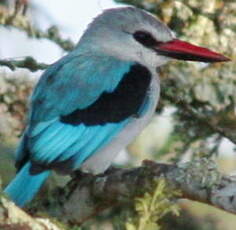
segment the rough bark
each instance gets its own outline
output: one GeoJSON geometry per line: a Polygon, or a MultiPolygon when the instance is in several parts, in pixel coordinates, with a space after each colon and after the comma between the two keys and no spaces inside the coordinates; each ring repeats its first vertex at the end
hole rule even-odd
{"type": "Polygon", "coordinates": [[[0,199],[0,229],[3,230],[61,230],[63,229],[58,227],[47,218],[34,218],[29,215],[25,212],[13,204],[13,202],[9,201],[6,198],[2,197],[0,199]]]}
{"type": "MultiPolygon", "coordinates": [[[[116,205],[123,205],[133,201],[133,197],[141,196],[144,192],[152,189],[153,181],[161,177],[165,178],[173,189],[181,191],[181,197],[211,205],[232,213],[236,213],[236,177],[232,176],[225,176],[219,173],[214,162],[204,158],[200,160],[195,160],[187,163],[176,165],[162,164],[149,161],[144,161],[143,166],[130,169],[113,169],[102,175],[95,176],[87,175],[75,175],[66,188],[62,191],[57,191],[54,195],[56,202],[54,201],[53,207],[57,206],[58,211],[55,215],[65,222],[70,223],[82,223],[91,217],[98,215],[101,211],[116,205]]],[[[48,204],[51,201],[43,202],[48,204]]]]}
{"type": "MultiPolygon", "coordinates": [[[[152,190],[153,181],[159,178],[165,178],[169,185],[175,190],[181,191],[180,199],[184,198],[208,204],[232,213],[236,214],[236,176],[226,176],[219,173],[214,162],[204,158],[181,164],[174,165],[151,162],[152,161],[144,161],[143,165],[137,168],[125,169],[114,168],[101,175],[94,176],[87,174],[75,173],[72,179],[64,189],[58,188],[53,192],[53,196],[46,200],[37,201],[37,207],[40,207],[41,211],[45,212],[55,217],[64,223],[82,224],[90,218],[99,214],[104,210],[119,205],[126,205],[133,201],[134,197],[141,196],[144,192],[152,190]]],[[[23,228],[9,228],[22,224],[22,220],[26,220],[27,227],[22,229],[35,229],[28,223],[32,223],[39,226],[39,229],[52,229],[54,228],[41,227],[42,223],[37,219],[33,219],[24,212],[3,199],[0,205],[0,217],[1,229],[21,229],[23,228]],[[7,226],[4,228],[1,226],[7,226]]]]}

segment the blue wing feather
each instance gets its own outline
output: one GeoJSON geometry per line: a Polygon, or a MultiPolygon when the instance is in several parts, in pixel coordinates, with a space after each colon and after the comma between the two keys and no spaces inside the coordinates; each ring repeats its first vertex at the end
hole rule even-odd
{"type": "MultiPolygon", "coordinates": [[[[71,159],[72,165],[71,170],[78,168],[85,159],[90,156],[110,142],[131,119],[128,119],[118,123],[109,123],[105,125],[86,126],[83,124],[76,126],[71,126],[73,125],[63,123],[57,120],[52,123],[45,129],[40,132],[37,136],[32,137],[31,138],[29,134],[29,146],[31,155],[31,159],[35,162],[42,163],[46,166],[56,161],[57,163],[71,159]]],[[[36,125],[34,129],[37,129],[37,125],[36,125]]],[[[33,129],[32,132],[36,132],[33,129]]]]}
{"type": "Polygon", "coordinates": [[[36,136],[44,130],[50,126],[50,124],[51,124],[57,120],[59,119],[57,118],[47,121],[44,121],[40,122],[37,124],[37,128],[34,128],[30,126],[28,129],[31,131],[29,133],[28,131],[28,136],[32,137],[36,136]]]}
{"type": "Polygon", "coordinates": [[[30,120],[35,122],[52,120],[54,117],[65,115],[70,113],[77,109],[84,109],[96,101],[103,92],[112,92],[118,85],[125,73],[127,73],[133,63],[118,60],[111,57],[104,57],[100,56],[96,58],[92,58],[88,56],[77,56],[69,55],[53,65],[44,73],[36,87],[32,97],[32,108],[30,114],[30,120]],[[103,65],[100,63],[106,63],[103,65]]]}
{"type": "Polygon", "coordinates": [[[118,123],[110,123],[103,126],[98,126],[98,129],[94,137],[95,138],[90,138],[86,145],[79,149],[79,152],[76,145],[72,147],[76,150],[77,148],[77,152],[73,157],[73,164],[72,168],[73,170],[78,168],[86,159],[94,154],[109,143],[112,139],[116,137],[119,133],[131,120],[132,119],[127,119],[123,121],[118,123]]]}

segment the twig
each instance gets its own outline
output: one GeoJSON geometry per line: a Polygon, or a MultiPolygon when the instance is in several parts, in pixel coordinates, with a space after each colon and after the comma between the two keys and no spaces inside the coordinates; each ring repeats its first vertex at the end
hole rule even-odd
{"type": "Polygon", "coordinates": [[[219,125],[215,124],[212,124],[211,120],[206,116],[202,113],[200,113],[195,110],[190,106],[188,102],[187,102],[183,99],[180,100],[179,98],[163,92],[163,97],[168,100],[172,103],[174,103],[177,107],[185,112],[189,113],[192,117],[192,118],[196,120],[200,123],[205,125],[214,132],[215,132],[221,135],[222,136],[227,138],[235,144],[236,144],[236,137],[234,133],[231,133],[229,132],[219,125]]]}
{"type": "Polygon", "coordinates": [[[47,68],[48,66],[47,64],[35,62],[37,61],[31,57],[26,57],[25,59],[21,60],[0,60],[0,65],[9,67],[11,70],[15,70],[16,67],[22,68],[26,68],[33,72],[38,70],[42,70],[47,68]]]}
{"type": "Polygon", "coordinates": [[[74,48],[75,44],[69,39],[64,39],[60,36],[58,28],[55,26],[53,26],[48,29],[48,30],[44,32],[39,30],[40,29],[34,29],[32,33],[25,31],[29,37],[44,38],[48,39],[54,42],[58,45],[64,50],[66,51],[70,51],[74,48]]]}

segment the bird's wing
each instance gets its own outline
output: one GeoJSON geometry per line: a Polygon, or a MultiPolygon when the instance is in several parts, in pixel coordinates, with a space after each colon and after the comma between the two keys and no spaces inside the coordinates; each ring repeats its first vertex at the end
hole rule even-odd
{"type": "Polygon", "coordinates": [[[37,132],[31,133],[31,136],[28,136],[29,143],[28,147],[29,147],[31,154],[31,161],[35,162],[44,166],[53,168],[57,168],[62,171],[70,171],[79,167],[81,163],[94,153],[100,149],[112,140],[129,121],[127,119],[118,123],[110,123],[103,125],[99,125],[87,126],[84,124],[77,125],[75,126],[63,123],[57,120],[52,123],[48,124],[45,123],[44,129],[41,129],[39,133],[37,132]]]}
{"type": "Polygon", "coordinates": [[[50,120],[58,116],[66,115],[71,113],[77,109],[84,109],[96,101],[103,92],[112,92],[116,87],[125,73],[129,71],[131,65],[129,62],[119,61],[117,59],[109,57],[95,57],[91,58],[85,55],[75,56],[71,55],[63,58],[58,62],[48,68],[41,78],[35,89],[31,99],[31,107],[29,119],[32,123],[50,120]]]}
{"type": "Polygon", "coordinates": [[[76,168],[89,156],[105,145],[109,143],[132,118],[134,116],[138,116],[144,111],[140,111],[143,106],[150,82],[150,73],[142,66],[119,62],[110,61],[110,63],[104,63],[103,67],[82,64],[88,60],[80,58],[80,62],[74,58],[51,67],[45,74],[40,81],[32,97],[32,109],[28,127],[18,152],[17,161],[18,169],[30,158],[34,162],[54,168],[59,167],[62,162],[64,167],[76,168]]]}

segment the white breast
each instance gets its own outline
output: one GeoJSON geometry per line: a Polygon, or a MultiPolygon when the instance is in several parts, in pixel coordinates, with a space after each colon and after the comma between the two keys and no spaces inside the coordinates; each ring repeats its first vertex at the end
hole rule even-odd
{"type": "Polygon", "coordinates": [[[82,171],[87,172],[94,174],[98,174],[103,172],[110,166],[112,162],[119,152],[131,142],[142,130],[149,122],[151,118],[155,111],[156,106],[159,99],[160,90],[159,77],[154,69],[152,72],[152,79],[149,92],[149,108],[147,112],[143,116],[139,118],[135,118],[131,123],[127,124],[125,128],[115,137],[113,139],[111,143],[101,149],[96,153],[90,157],[82,164],[81,169],[82,171]]]}

